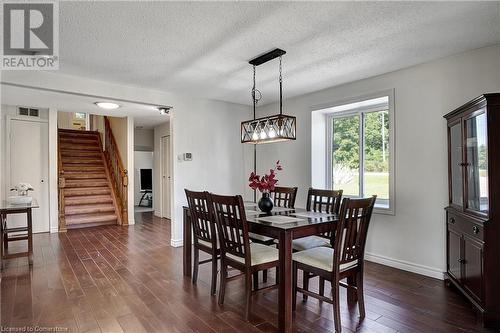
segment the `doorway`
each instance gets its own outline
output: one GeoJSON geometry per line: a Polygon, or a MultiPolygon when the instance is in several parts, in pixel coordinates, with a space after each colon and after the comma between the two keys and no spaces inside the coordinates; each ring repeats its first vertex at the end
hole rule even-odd
{"type": "MultiPolygon", "coordinates": [[[[38,119],[28,119],[8,117],[7,154],[6,186],[7,196],[14,195],[14,192],[10,195],[9,190],[21,182],[28,183],[35,189],[30,194],[38,203],[40,207],[33,210],[33,233],[49,232],[50,228],[49,223],[49,184],[48,180],[49,174],[48,123],[46,120],[38,119]]],[[[10,225],[14,227],[26,225],[26,220],[24,216],[13,215],[10,225]]]]}
{"type": "Polygon", "coordinates": [[[162,174],[161,207],[162,207],[161,212],[162,217],[170,219],[171,217],[171,195],[170,191],[171,185],[171,171],[170,164],[171,166],[170,145],[170,136],[169,135],[161,137],[161,170],[162,174]]]}

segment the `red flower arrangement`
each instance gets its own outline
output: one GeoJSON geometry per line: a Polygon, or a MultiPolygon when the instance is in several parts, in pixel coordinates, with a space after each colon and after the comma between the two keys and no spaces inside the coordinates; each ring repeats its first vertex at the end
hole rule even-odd
{"type": "Polygon", "coordinates": [[[276,185],[279,180],[275,178],[277,171],[281,171],[283,169],[281,165],[279,159],[276,163],[275,168],[270,170],[269,174],[265,174],[265,175],[261,177],[253,172],[250,175],[249,180],[248,178],[249,183],[249,187],[254,190],[258,189],[261,192],[269,192],[274,190],[276,185]]]}

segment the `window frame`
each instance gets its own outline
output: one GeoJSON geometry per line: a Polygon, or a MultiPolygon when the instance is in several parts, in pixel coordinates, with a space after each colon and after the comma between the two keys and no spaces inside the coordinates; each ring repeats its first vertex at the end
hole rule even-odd
{"type": "MultiPolygon", "coordinates": [[[[389,117],[389,143],[388,147],[389,155],[389,207],[387,208],[375,205],[373,212],[378,214],[395,215],[395,145],[394,138],[395,129],[394,122],[395,118],[394,111],[394,90],[389,90],[379,93],[350,99],[327,107],[330,108],[364,101],[384,97],[388,97],[388,104],[379,105],[363,106],[342,111],[325,112],[326,122],[326,142],[325,146],[326,150],[326,159],[325,176],[327,188],[333,189],[332,178],[333,154],[333,119],[349,116],[357,115],[360,117],[358,134],[360,139],[359,150],[359,169],[360,171],[358,179],[360,193],[364,193],[364,157],[365,153],[364,120],[364,114],[374,112],[387,110],[389,117]]],[[[357,197],[355,196],[345,196],[348,197],[357,197]]]]}

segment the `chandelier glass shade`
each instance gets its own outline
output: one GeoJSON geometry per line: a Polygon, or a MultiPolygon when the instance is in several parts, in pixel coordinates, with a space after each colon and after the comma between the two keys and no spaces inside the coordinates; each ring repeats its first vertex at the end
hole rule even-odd
{"type": "Polygon", "coordinates": [[[296,140],[296,117],[287,115],[277,114],[278,115],[269,116],[241,122],[241,143],[250,143],[257,144],[277,142],[291,140],[296,140]]]}
{"type": "Polygon", "coordinates": [[[255,144],[271,143],[292,140],[296,140],[296,117],[283,114],[282,97],[282,55],[287,53],[280,49],[275,49],[254,59],[249,62],[253,67],[253,83],[252,94],[254,119],[241,122],[241,142],[255,144]],[[258,118],[256,118],[256,107],[258,100],[257,96],[260,96],[260,92],[256,88],[256,82],[255,75],[257,66],[274,59],[279,57],[279,114],[258,118]]]}

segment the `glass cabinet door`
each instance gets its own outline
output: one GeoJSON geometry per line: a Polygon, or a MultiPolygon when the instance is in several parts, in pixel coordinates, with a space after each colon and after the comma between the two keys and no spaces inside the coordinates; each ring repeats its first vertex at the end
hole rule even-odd
{"type": "Polygon", "coordinates": [[[488,162],[487,139],[486,113],[484,112],[465,120],[466,148],[466,183],[467,203],[466,208],[472,210],[484,213],[488,213],[488,162]]]}
{"type": "Polygon", "coordinates": [[[450,152],[451,186],[451,203],[458,206],[463,207],[463,188],[462,161],[462,136],[461,121],[449,127],[450,152]]]}

